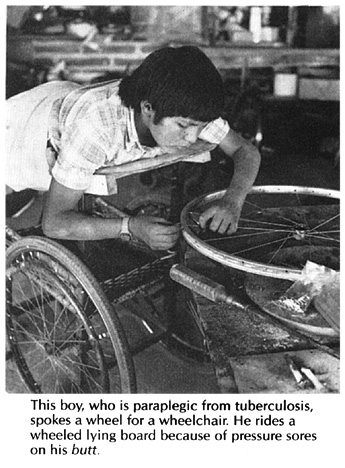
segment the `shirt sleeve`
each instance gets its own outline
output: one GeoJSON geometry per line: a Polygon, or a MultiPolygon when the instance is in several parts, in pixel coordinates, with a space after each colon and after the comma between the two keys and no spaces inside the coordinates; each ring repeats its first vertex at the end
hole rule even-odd
{"type": "Polygon", "coordinates": [[[228,122],[221,118],[216,119],[207,124],[205,128],[203,129],[199,135],[200,139],[219,145],[226,136],[230,128],[228,122]]]}
{"type": "Polygon", "coordinates": [[[66,187],[77,190],[87,190],[91,185],[94,172],[100,167],[105,164],[112,146],[111,128],[105,124],[104,119],[96,105],[91,107],[72,123],[68,123],[63,130],[57,160],[52,170],[52,175],[58,182],[66,187]]]}

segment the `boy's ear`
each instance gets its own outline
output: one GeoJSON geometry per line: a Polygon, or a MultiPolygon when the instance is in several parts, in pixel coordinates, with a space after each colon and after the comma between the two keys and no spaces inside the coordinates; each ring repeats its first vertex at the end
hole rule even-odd
{"type": "Polygon", "coordinates": [[[142,101],[140,105],[141,106],[141,110],[142,114],[147,116],[150,117],[152,116],[154,112],[152,108],[152,105],[147,101],[142,101]]]}

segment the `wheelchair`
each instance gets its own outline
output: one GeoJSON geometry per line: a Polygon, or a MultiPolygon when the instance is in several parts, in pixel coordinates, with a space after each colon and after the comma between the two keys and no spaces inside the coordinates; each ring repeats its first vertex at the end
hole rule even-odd
{"type": "MultiPolygon", "coordinates": [[[[154,252],[139,244],[128,244],[117,240],[90,242],[57,242],[43,237],[39,228],[19,233],[10,228],[6,228],[6,322],[9,354],[13,359],[28,390],[35,393],[133,393],[137,391],[136,377],[133,356],[160,341],[170,346],[181,346],[199,360],[208,361],[207,347],[193,301],[192,290],[213,300],[217,287],[210,285],[208,279],[199,282],[194,273],[177,267],[185,258],[183,249],[190,248],[226,268],[232,268],[254,276],[245,281],[246,292],[258,308],[269,314],[265,308],[268,298],[258,297],[257,291],[273,293],[274,298],[282,282],[296,281],[300,278],[302,267],[309,260],[339,271],[339,192],[334,190],[289,186],[272,186],[254,187],[247,198],[236,235],[229,238],[208,238],[210,233],[199,230],[198,216],[212,201],[221,198],[223,192],[202,195],[185,204],[184,193],[184,167],[179,163],[175,167],[171,180],[171,197],[162,203],[162,197],[141,197],[126,214],[164,214],[173,222],[181,221],[183,238],[182,249],[161,253],[154,252]],[[181,285],[191,322],[199,332],[197,343],[188,341],[188,334],[180,336],[176,328],[177,293],[181,285]],[[124,310],[137,316],[147,333],[140,341],[130,342],[123,327],[124,310]],[[261,283],[266,278],[269,283],[261,283]]],[[[271,314],[272,319],[299,333],[338,340],[338,334],[327,322],[305,323],[282,319],[281,315],[271,314]]],[[[101,198],[84,196],[82,209],[98,216],[122,216],[123,212],[101,198]]],[[[320,343],[312,339],[313,346],[319,347],[320,343]]],[[[234,303],[228,295],[227,301],[234,303]]]]}
{"type": "MultiPolygon", "coordinates": [[[[44,237],[39,225],[19,232],[6,226],[6,309],[7,357],[12,358],[28,391],[34,393],[137,393],[137,385],[133,356],[158,342],[172,343],[194,350],[176,335],[172,308],[176,302],[175,296],[177,284],[170,279],[169,272],[178,255],[178,251],[164,252],[153,252],[143,245],[135,242],[131,244],[118,240],[87,242],[73,241],[57,241],[44,237]],[[145,336],[131,344],[125,333],[121,315],[123,311],[136,314],[145,330],[145,336]]],[[[93,216],[114,217],[125,214],[100,197],[84,195],[80,209],[91,211],[93,216]]],[[[155,207],[144,197],[145,207],[134,206],[133,213],[142,213],[148,208],[151,215],[155,207]]],[[[196,353],[205,353],[199,348],[195,348],[196,353]]],[[[165,207],[165,211],[172,212],[171,207],[165,207]]]]}

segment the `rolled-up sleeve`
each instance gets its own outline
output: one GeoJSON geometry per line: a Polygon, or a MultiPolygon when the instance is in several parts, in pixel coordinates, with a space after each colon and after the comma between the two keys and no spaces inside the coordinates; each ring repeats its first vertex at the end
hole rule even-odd
{"type": "Polygon", "coordinates": [[[230,128],[228,122],[221,118],[219,118],[213,121],[212,121],[206,125],[199,135],[200,139],[219,145],[224,138],[225,138],[228,133],[230,128]]]}
{"type": "Polygon", "coordinates": [[[85,191],[89,188],[92,182],[93,172],[80,167],[77,167],[65,160],[58,159],[55,164],[52,170],[52,175],[57,182],[66,187],[76,190],[81,190],[85,191]]]}

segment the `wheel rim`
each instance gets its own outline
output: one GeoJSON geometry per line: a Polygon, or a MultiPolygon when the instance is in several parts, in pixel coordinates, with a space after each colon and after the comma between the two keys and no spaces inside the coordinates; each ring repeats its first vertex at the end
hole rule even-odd
{"type": "Polygon", "coordinates": [[[340,191],[317,188],[290,186],[257,186],[252,188],[250,195],[255,197],[262,196],[271,198],[277,203],[278,197],[292,197],[299,202],[296,206],[286,207],[290,216],[293,210],[298,215],[296,219],[281,215],[282,208],[273,207],[261,207],[246,201],[249,205],[248,211],[252,210],[252,217],[260,215],[261,221],[256,220],[255,232],[249,220],[244,217],[243,211],[237,233],[227,237],[223,236],[203,238],[192,214],[199,215],[209,205],[223,197],[225,191],[216,192],[196,198],[186,205],[181,214],[182,233],[187,243],[201,254],[225,266],[251,273],[294,281],[300,277],[302,267],[276,265],[273,260],[265,261],[250,258],[253,253],[257,254],[265,242],[258,240],[266,237],[265,250],[269,249],[272,243],[273,253],[292,244],[293,245],[303,242],[307,244],[326,245],[339,253],[339,210],[338,203],[340,196],[340,191]],[[313,212],[314,219],[318,214],[316,208],[305,208],[301,201],[305,203],[308,197],[314,201],[319,199],[326,200],[329,205],[326,210],[332,213],[322,221],[311,224],[310,220],[305,220],[308,210],[313,212]],[[255,243],[244,253],[244,249],[230,252],[218,247],[225,240],[227,244],[239,242],[249,242],[249,237],[257,236],[259,247],[255,243]],[[265,217],[279,216],[279,223],[274,227],[266,225],[265,217]],[[267,236],[274,236],[268,242],[267,236]],[[335,207],[331,208],[334,200],[335,207]],[[300,217],[303,222],[298,222],[300,217]],[[239,238],[240,234],[243,238],[239,238]]]}

